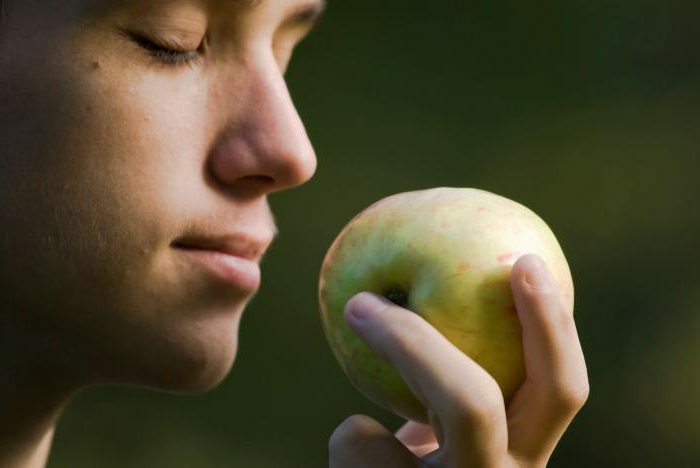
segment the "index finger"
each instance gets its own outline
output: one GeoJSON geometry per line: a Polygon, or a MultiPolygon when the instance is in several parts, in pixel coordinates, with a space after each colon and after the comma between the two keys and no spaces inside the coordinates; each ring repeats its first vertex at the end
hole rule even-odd
{"type": "Polygon", "coordinates": [[[456,347],[419,315],[398,306],[385,299],[370,293],[356,294],[347,304],[344,313],[348,323],[378,356],[392,365],[398,372],[417,398],[433,413],[435,420],[430,422],[439,426],[436,431],[442,433],[444,444],[452,447],[449,457],[455,457],[458,463],[479,463],[496,460],[507,448],[507,438],[503,397],[497,382],[480,366],[456,347]]]}

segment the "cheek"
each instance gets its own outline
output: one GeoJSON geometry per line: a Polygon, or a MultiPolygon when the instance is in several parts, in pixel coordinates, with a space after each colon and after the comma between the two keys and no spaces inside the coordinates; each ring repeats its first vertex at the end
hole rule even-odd
{"type": "MultiPolygon", "coordinates": [[[[27,296],[31,296],[33,283],[39,278],[44,288],[55,288],[50,297],[65,296],[91,283],[97,301],[115,285],[146,278],[158,252],[176,235],[205,192],[201,174],[207,139],[205,119],[200,105],[203,85],[188,86],[172,74],[162,74],[117,62],[118,57],[108,55],[98,59],[88,58],[97,55],[83,51],[68,59],[39,62],[17,72],[16,83],[20,96],[7,104],[13,109],[13,130],[2,133],[14,138],[7,147],[19,156],[14,162],[3,159],[8,167],[0,190],[4,200],[13,200],[0,210],[3,224],[15,227],[2,238],[3,275],[25,285],[27,296]],[[28,253],[20,258],[12,254],[19,250],[28,253]]],[[[82,290],[79,296],[87,300],[90,295],[82,290]]]]}
{"type": "MultiPolygon", "coordinates": [[[[50,157],[50,165],[63,167],[66,173],[63,180],[79,181],[80,189],[72,193],[71,206],[90,216],[107,216],[95,222],[122,228],[133,238],[135,228],[143,234],[150,234],[149,243],[171,233],[176,217],[185,219],[189,205],[195,205],[204,186],[202,170],[209,136],[203,106],[205,92],[201,90],[202,85],[187,86],[187,77],[179,79],[177,75],[146,70],[142,67],[125,67],[113,59],[79,61],[54,91],[55,97],[46,120],[54,123],[54,127],[46,132],[49,142],[61,153],[50,157]],[[145,226],[156,230],[150,233],[142,231],[145,226]]],[[[49,158],[40,158],[47,164],[49,158]]]]}

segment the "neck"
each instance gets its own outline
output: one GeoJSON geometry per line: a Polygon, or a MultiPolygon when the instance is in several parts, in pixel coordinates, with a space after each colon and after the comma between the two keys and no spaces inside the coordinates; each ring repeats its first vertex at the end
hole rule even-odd
{"type": "Polygon", "coordinates": [[[67,403],[78,387],[67,385],[68,381],[59,371],[66,364],[65,356],[51,340],[34,330],[23,332],[4,322],[0,322],[0,466],[10,468],[42,468],[46,465],[56,425],[61,414],[67,403]],[[59,361],[64,361],[62,367],[59,361]]]}

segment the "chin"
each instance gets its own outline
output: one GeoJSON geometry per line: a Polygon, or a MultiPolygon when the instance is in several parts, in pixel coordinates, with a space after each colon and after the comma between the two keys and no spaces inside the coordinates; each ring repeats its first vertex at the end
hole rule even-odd
{"type": "Polygon", "coordinates": [[[170,368],[168,373],[163,376],[165,380],[156,387],[163,391],[181,394],[199,394],[213,390],[221,384],[230,372],[236,358],[236,344],[227,344],[231,349],[222,350],[218,349],[212,350],[203,357],[201,353],[185,353],[182,360],[170,368]]]}
{"type": "Polygon", "coordinates": [[[162,391],[181,394],[197,394],[207,392],[215,388],[226,378],[232,367],[237,354],[240,313],[235,316],[211,318],[179,324],[177,328],[162,332],[159,340],[151,338],[151,342],[130,360],[139,364],[128,373],[127,383],[143,386],[162,391]],[[151,350],[146,356],[143,349],[151,350]]]}

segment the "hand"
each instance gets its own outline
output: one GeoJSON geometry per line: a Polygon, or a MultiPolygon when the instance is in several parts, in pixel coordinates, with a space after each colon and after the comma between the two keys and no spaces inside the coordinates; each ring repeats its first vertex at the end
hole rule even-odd
{"type": "Polygon", "coordinates": [[[428,410],[430,425],[408,422],[395,435],[373,419],[360,415],[351,416],[336,429],[329,442],[330,465],[334,468],[373,468],[438,467],[442,468],[509,467],[544,467],[565,430],[589,397],[589,386],[586,367],[573,316],[573,305],[565,299],[540,258],[534,255],[524,255],[512,268],[511,286],[521,324],[526,372],[526,378],[506,409],[498,384],[487,372],[448,341],[419,315],[405,312],[399,306],[383,301],[368,293],[359,293],[346,304],[345,317],[352,329],[382,358],[394,366],[419,400],[423,402],[428,410]]]}

